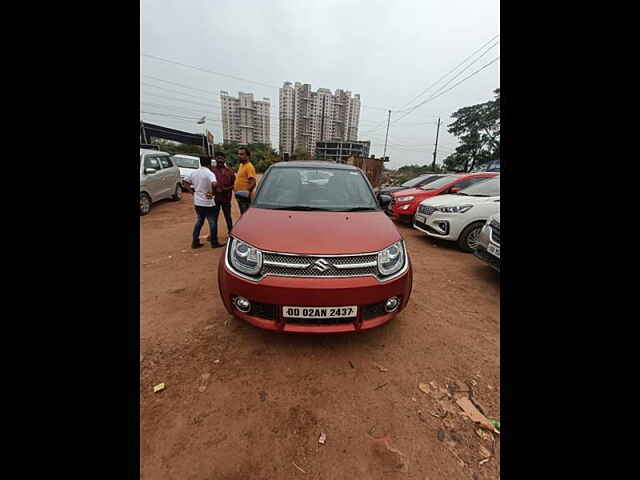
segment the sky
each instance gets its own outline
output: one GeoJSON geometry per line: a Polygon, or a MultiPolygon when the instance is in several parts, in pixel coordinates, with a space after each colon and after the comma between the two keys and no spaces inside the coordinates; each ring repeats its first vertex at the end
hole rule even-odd
{"type": "Polygon", "coordinates": [[[148,122],[195,133],[203,132],[196,119],[207,115],[207,128],[213,132],[216,143],[223,140],[219,91],[224,90],[234,97],[240,91],[254,94],[255,99],[269,98],[271,102],[271,143],[278,150],[278,90],[285,81],[310,83],[312,88],[344,89],[359,94],[362,102],[358,140],[371,140],[371,155],[383,156],[388,110],[392,110],[387,149],[388,167],[432,163],[438,116],[441,120],[438,143],[437,163],[441,163],[459,142],[447,130],[451,114],[459,108],[492,100],[494,90],[500,86],[499,0],[324,0],[320,2],[290,0],[140,0],[140,118],[148,122]]]}

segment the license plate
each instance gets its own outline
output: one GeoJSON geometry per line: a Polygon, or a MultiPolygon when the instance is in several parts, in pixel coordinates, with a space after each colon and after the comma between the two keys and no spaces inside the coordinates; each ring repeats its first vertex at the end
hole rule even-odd
{"type": "Polygon", "coordinates": [[[357,317],[358,306],[321,307],[307,307],[283,306],[283,317],[288,318],[342,318],[357,317]]]}
{"type": "Polygon", "coordinates": [[[487,248],[487,251],[492,254],[498,258],[500,258],[500,248],[493,245],[489,244],[487,248]]]}
{"type": "Polygon", "coordinates": [[[426,217],[424,215],[420,214],[416,214],[415,216],[415,220],[420,222],[422,223],[426,223],[426,217]]]}

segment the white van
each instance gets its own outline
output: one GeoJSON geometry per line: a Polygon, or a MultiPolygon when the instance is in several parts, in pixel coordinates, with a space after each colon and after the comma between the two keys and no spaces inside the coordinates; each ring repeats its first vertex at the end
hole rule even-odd
{"type": "MultiPolygon", "coordinates": [[[[174,160],[180,171],[181,182],[184,187],[185,183],[185,179],[189,177],[195,170],[199,169],[200,165],[200,161],[199,157],[192,156],[180,154],[177,154],[172,157],[174,160]]],[[[183,189],[188,191],[186,188],[183,189]]]]}

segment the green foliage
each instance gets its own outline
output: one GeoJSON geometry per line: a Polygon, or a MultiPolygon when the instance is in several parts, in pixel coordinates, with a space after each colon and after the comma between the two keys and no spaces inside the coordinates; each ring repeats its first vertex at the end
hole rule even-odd
{"type": "Polygon", "coordinates": [[[448,131],[460,139],[461,143],[454,152],[444,160],[444,165],[451,171],[469,172],[476,168],[487,164],[500,158],[500,89],[495,89],[495,99],[484,103],[462,108],[453,113],[454,122],[448,126],[448,131]]]}
{"type": "MultiPolygon", "coordinates": [[[[249,144],[247,147],[251,153],[251,161],[258,173],[262,173],[267,170],[269,166],[278,161],[279,161],[279,154],[269,146],[265,144],[249,144]]],[[[237,153],[241,145],[235,142],[229,142],[231,143],[217,144],[215,146],[215,152],[221,151],[225,153],[228,165],[237,170],[239,163],[239,159],[237,153]]]]}
{"type": "MultiPolygon", "coordinates": [[[[279,161],[278,153],[267,145],[263,144],[251,144],[247,146],[251,153],[251,161],[258,173],[263,173],[272,164],[279,161]]],[[[199,156],[203,154],[203,150],[201,146],[185,144],[169,141],[162,139],[155,139],[154,144],[158,145],[162,151],[172,154],[182,154],[186,155],[199,156]]],[[[225,153],[228,165],[236,170],[239,163],[239,159],[237,153],[240,146],[238,143],[232,142],[233,143],[214,144],[214,152],[221,151],[225,153]]]]}
{"type": "Polygon", "coordinates": [[[311,156],[307,150],[305,146],[299,146],[294,151],[292,160],[310,160],[311,156]]]}
{"type": "Polygon", "coordinates": [[[398,185],[416,177],[428,173],[444,173],[444,168],[438,165],[433,168],[431,167],[431,163],[424,165],[408,165],[401,167],[397,170],[389,175],[389,176],[393,183],[398,185]]]}
{"type": "Polygon", "coordinates": [[[166,140],[164,139],[154,139],[153,142],[154,144],[159,146],[160,150],[164,151],[173,155],[178,154],[190,155],[195,156],[199,156],[203,154],[203,150],[201,146],[188,144],[184,144],[166,140]]]}

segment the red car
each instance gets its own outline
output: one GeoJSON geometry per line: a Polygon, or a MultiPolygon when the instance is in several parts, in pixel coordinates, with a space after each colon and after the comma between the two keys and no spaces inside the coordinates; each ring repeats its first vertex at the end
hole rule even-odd
{"type": "Polygon", "coordinates": [[[450,174],[417,188],[398,191],[392,194],[392,199],[388,207],[387,212],[396,219],[411,223],[420,203],[426,199],[437,195],[455,193],[484,179],[493,177],[500,174],[484,172],[482,173],[460,174],[450,174]]]}
{"type": "Polygon", "coordinates": [[[412,269],[403,239],[393,223],[378,206],[373,189],[361,170],[353,166],[328,162],[292,161],[277,163],[268,169],[258,187],[254,202],[234,226],[219,263],[218,276],[220,295],[229,313],[260,328],[288,332],[321,333],[358,331],[373,328],[388,322],[407,306],[412,286],[412,269]]]}

